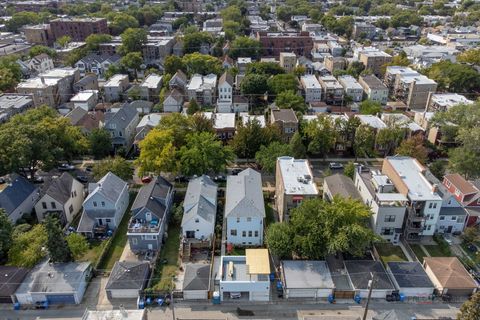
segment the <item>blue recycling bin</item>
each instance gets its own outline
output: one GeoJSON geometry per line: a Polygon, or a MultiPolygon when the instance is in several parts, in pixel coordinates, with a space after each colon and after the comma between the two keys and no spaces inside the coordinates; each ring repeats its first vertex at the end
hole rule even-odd
{"type": "Polygon", "coordinates": [[[329,303],[334,303],[335,301],[334,295],[333,294],[329,294],[327,299],[329,303]]]}
{"type": "Polygon", "coordinates": [[[402,293],[400,293],[399,296],[399,301],[404,302],[406,298],[404,294],[402,293]]]}
{"type": "Polygon", "coordinates": [[[147,297],[146,302],[147,305],[151,305],[152,303],[152,301],[150,297],[147,297]]]}
{"type": "Polygon", "coordinates": [[[362,299],[360,296],[361,295],[355,295],[354,297],[354,301],[358,304],[360,304],[362,299]]]}
{"type": "Polygon", "coordinates": [[[281,281],[277,281],[276,286],[277,291],[283,291],[283,285],[281,281]]]}
{"type": "Polygon", "coordinates": [[[275,274],[274,273],[270,273],[269,277],[271,282],[273,282],[275,279],[275,274]]]}
{"type": "Polygon", "coordinates": [[[220,304],[221,302],[220,293],[218,291],[214,291],[216,292],[213,292],[212,303],[215,304],[220,304]]]}
{"type": "Polygon", "coordinates": [[[14,305],[14,310],[20,310],[20,303],[18,302],[17,301],[14,305]]]}
{"type": "Polygon", "coordinates": [[[139,299],[138,304],[138,309],[144,309],[145,307],[145,301],[143,299],[139,299]]]}

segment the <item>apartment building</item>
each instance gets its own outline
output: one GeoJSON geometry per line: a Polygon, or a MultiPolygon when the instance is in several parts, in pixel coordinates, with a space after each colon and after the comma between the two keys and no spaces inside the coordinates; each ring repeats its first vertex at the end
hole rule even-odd
{"type": "Polygon", "coordinates": [[[16,12],[23,12],[25,11],[39,13],[43,11],[53,11],[57,9],[60,4],[58,1],[52,1],[48,0],[42,1],[34,0],[36,1],[19,1],[11,2],[9,3],[16,12]]]}
{"type": "Polygon", "coordinates": [[[338,81],[342,86],[344,90],[346,96],[349,96],[352,100],[354,102],[359,102],[363,100],[363,88],[358,82],[355,78],[349,75],[339,76],[338,81]]]}
{"type": "Polygon", "coordinates": [[[217,112],[232,112],[233,93],[234,89],[234,78],[229,72],[225,72],[220,78],[218,84],[218,93],[217,108],[217,112]]]}
{"type": "Polygon", "coordinates": [[[284,142],[288,143],[293,136],[298,130],[299,122],[297,117],[295,113],[292,109],[271,109],[270,123],[276,125],[279,129],[281,133],[284,142]]]}
{"type": "Polygon", "coordinates": [[[280,52],[279,58],[280,66],[284,68],[285,69],[287,73],[289,73],[293,72],[296,66],[297,62],[297,58],[294,52],[280,52]]]}
{"type": "Polygon", "coordinates": [[[162,85],[162,81],[163,77],[161,75],[153,74],[149,74],[139,86],[142,100],[146,100],[155,103],[159,103],[159,96],[162,85]]]}
{"type": "Polygon", "coordinates": [[[395,84],[397,76],[413,76],[418,75],[420,74],[416,71],[408,67],[400,66],[387,66],[384,78],[384,83],[389,89],[389,93],[393,95],[395,87],[395,84]]]}
{"type": "Polygon", "coordinates": [[[354,178],[355,186],[365,204],[370,207],[372,212],[371,221],[371,225],[373,230],[384,239],[393,243],[398,243],[403,232],[403,226],[407,209],[408,198],[403,194],[397,191],[393,183],[388,176],[377,171],[367,172],[363,172],[356,170],[354,178]]]}
{"type": "Polygon", "coordinates": [[[51,21],[50,24],[51,30],[55,39],[57,39],[63,36],[70,36],[72,39],[72,41],[84,41],[89,35],[94,34],[109,34],[109,30],[107,24],[107,19],[103,18],[59,18],[51,21]]]}
{"type": "Polygon", "coordinates": [[[335,70],[345,70],[347,66],[347,62],[345,58],[344,57],[326,56],[324,60],[324,64],[326,69],[331,73],[332,73],[332,75],[335,70]]]}
{"type": "Polygon", "coordinates": [[[432,184],[426,179],[425,174],[426,168],[415,159],[410,157],[398,156],[393,156],[384,158],[382,169],[382,173],[388,177],[398,191],[408,199],[407,206],[406,221],[404,227],[404,235],[406,240],[419,240],[424,236],[431,236],[434,234],[439,217],[442,204],[442,199],[437,192],[437,186],[432,184]]]}
{"type": "Polygon", "coordinates": [[[376,33],[376,28],[373,24],[366,22],[356,22],[354,25],[352,34],[352,38],[357,39],[372,39],[375,37],[376,33]]]}
{"type": "Polygon", "coordinates": [[[319,191],[313,179],[313,175],[309,161],[304,159],[295,159],[292,157],[284,156],[278,158],[276,164],[276,175],[275,180],[276,184],[275,199],[275,204],[279,215],[280,221],[288,221],[289,217],[289,210],[300,205],[302,201],[311,198],[315,198],[319,196],[319,191]]]}
{"type": "Polygon", "coordinates": [[[302,86],[305,93],[305,102],[308,103],[314,102],[318,102],[322,101],[322,88],[316,76],[314,75],[305,75],[300,77],[300,81],[302,86]]]}
{"type": "Polygon", "coordinates": [[[29,109],[34,107],[33,99],[31,95],[9,94],[0,94],[0,124],[5,122],[9,120],[13,116],[20,113],[24,112],[29,109]]]}
{"type": "Polygon", "coordinates": [[[279,57],[281,52],[292,52],[299,56],[310,56],[313,48],[313,41],[309,32],[272,32],[258,31],[256,37],[258,41],[260,41],[263,51],[263,55],[268,56],[279,57]]]}
{"type": "Polygon", "coordinates": [[[452,107],[460,104],[465,105],[473,104],[474,102],[468,99],[464,96],[456,93],[430,93],[426,106],[426,111],[430,112],[443,111],[447,111],[452,107]]]}
{"type": "Polygon", "coordinates": [[[27,42],[32,44],[48,46],[52,46],[55,40],[49,24],[41,24],[28,26],[23,27],[23,31],[27,42]]]}
{"type": "Polygon", "coordinates": [[[146,63],[154,63],[163,61],[165,58],[171,54],[175,43],[174,37],[170,36],[147,36],[147,42],[143,48],[143,56],[146,63]]]}
{"type": "Polygon", "coordinates": [[[319,82],[322,88],[323,94],[323,99],[327,104],[338,105],[343,104],[344,95],[344,91],[343,86],[339,83],[335,77],[331,76],[319,76],[319,82]]]}
{"type": "Polygon", "coordinates": [[[104,85],[104,93],[106,102],[115,102],[123,100],[123,95],[129,86],[129,80],[128,75],[116,74],[107,81],[104,85]]]}
{"type": "Polygon", "coordinates": [[[417,75],[408,76],[404,75],[399,75],[396,77],[394,94],[397,99],[402,100],[406,104],[409,109],[416,110],[424,110],[428,100],[431,93],[435,93],[437,88],[437,83],[425,76],[419,74],[417,75]]]}
{"type": "Polygon", "coordinates": [[[384,105],[386,105],[388,98],[389,93],[388,89],[376,76],[372,75],[365,75],[359,77],[359,83],[362,87],[367,99],[378,102],[384,105]]]}
{"type": "Polygon", "coordinates": [[[199,74],[194,74],[187,85],[187,94],[189,100],[194,99],[201,105],[205,106],[209,106],[214,104],[215,100],[215,96],[217,83],[217,76],[214,74],[210,74],[203,76],[199,74]]]}
{"type": "Polygon", "coordinates": [[[364,64],[366,70],[370,70],[378,77],[383,77],[382,67],[387,63],[392,62],[392,56],[382,51],[373,51],[361,51],[359,54],[359,61],[364,64]]]}

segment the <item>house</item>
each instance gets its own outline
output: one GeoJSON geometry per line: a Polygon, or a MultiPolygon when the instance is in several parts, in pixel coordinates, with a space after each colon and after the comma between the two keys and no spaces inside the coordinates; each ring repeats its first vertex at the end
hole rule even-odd
{"type": "Polygon", "coordinates": [[[48,215],[53,214],[58,217],[62,225],[72,222],[76,214],[81,210],[84,199],[84,186],[70,174],[64,171],[59,178],[54,178],[46,190],[41,193],[40,197],[35,206],[36,215],[39,222],[43,221],[48,215]]]}
{"type": "Polygon", "coordinates": [[[128,75],[116,74],[109,79],[103,86],[104,90],[105,102],[113,102],[122,101],[124,97],[124,92],[128,89],[129,85],[129,80],[128,75]]]}
{"type": "Polygon", "coordinates": [[[15,174],[13,174],[7,178],[7,183],[0,185],[0,208],[4,209],[11,222],[16,223],[24,214],[30,215],[38,198],[38,188],[22,176],[15,174]]]}
{"type": "Polygon", "coordinates": [[[104,78],[106,72],[111,65],[119,64],[121,57],[116,54],[111,55],[109,54],[102,54],[92,53],[80,59],[80,60],[75,63],[75,67],[80,70],[80,75],[83,76],[89,73],[93,73],[99,78],[104,78]]]}
{"type": "Polygon", "coordinates": [[[279,63],[281,67],[285,69],[287,73],[289,73],[293,72],[296,66],[297,62],[297,58],[295,53],[293,52],[280,52],[279,57],[279,63]]]}
{"type": "Polygon", "coordinates": [[[468,227],[476,225],[480,220],[479,218],[480,214],[480,191],[479,187],[477,183],[471,182],[465,179],[459,174],[454,173],[445,175],[442,183],[448,190],[467,210],[468,214],[466,225],[468,227]]]}
{"type": "Polygon", "coordinates": [[[214,104],[215,98],[215,94],[217,83],[217,76],[214,74],[210,74],[203,76],[199,74],[194,74],[188,83],[186,88],[187,92],[188,99],[190,100],[195,99],[201,106],[210,106],[214,104]]]}
{"type": "Polygon", "coordinates": [[[435,232],[435,227],[438,221],[442,203],[442,199],[438,194],[436,189],[425,177],[425,170],[427,169],[414,158],[401,156],[393,156],[384,158],[382,169],[382,173],[386,175],[393,184],[398,192],[404,195],[408,199],[407,206],[406,220],[404,230],[405,240],[418,240],[425,236],[432,236],[435,232]]]}
{"type": "Polygon", "coordinates": [[[12,94],[0,94],[0,124],[5,122],[15,115],[24,112],[29,109],[34,107],[32,96],[28,95],[12,94]]]}
{"type": "Polygon", "coordinates": [[[138,145],[152,129],[156,127],[159,123],[164,114],[158,113],[149,113],[151,114],[144,115],[136,127],[135,132],[134,146],[138,147],[138,145]]]}
{"type": "Polygon", "coordinates": [[[105,119],[104,112],[100,111],[93,111],[89,112],[81,107],[76,107],[64,116],[69,119],[72,125],[79,127],[82,132],[87,135],[91,133],[92,130],[102,128],[104,124],[105,119]]]}
{"type": "Polygon", "coordinates": [[[177,71],[170,80],[169,83],[169,88],[170,90],[175,89],[179,90],[181,92],[185,94],[188,81],[187,75],[182,71],[181,70],[177,70],[177,71]]]}
{"type": "Polygon", "coordinates": [[[400,241],[400,238],[403,233],[403,227],[407,210],[408,198],[397,190],[395,186],[388,176],[376,171],[366,172],[361,172],[361,170],[356,170],[354,176],[354,181],[355,187],[360,195],[362,200],[370,209],[372,213],[370,221],[371,226],[375,233],[386,240],[396,244],[400,241]]]}
{"type": "Polygon", "coordinates": [[[276,185],[275,190],[275,204],[281,222],[288,220],[289,210],[300,205],[301,202],[306,199],[318,197],[319,192],[314,181],[309,161],[305,159],[295,159],[293,157],[285,156],[277,158],[275,178],[276,185]]]}
{"type": "Polygon", "coordinates": [[[140,116],[141,115],[147,115],[151,113],[154,105],[154,103],[150,101],[140,100],[134,100],[129,103],[130,106],[136,109],[140,116]]]}
{"type": "Polygon", "coordinates": [[[73,108],[75,108],[79,107],[89,111],[94,109],[98,102],[98,90],[84,90],[86,91],[81,91],[79,92],[73,97],[69,101],[73,103],[73,108]]]}
{"type": "Polygon", "coordinates": [[[423,267],[424,267],[427,274],[435,287],[435,293],[439,295],[447,294],[451,296],[462,296],[460,297],[468,296],[474,293],[478,290],[478,285],[472,276],[458,259],[457,257],[424,257],[423,267]]]}
{"type": "Polygon", "coordinates": [[[43,305],[54,305],[77,304],[81,303],[87,286],[92,274],[92,266],[90,262],[49,263],[45,260],[37,265],[28,273],[16,291],[13,297],[14,302],[18,303],[22,306],[35,305],[39,303],[43,305]]]}
{"type": "Polygon", "coordinates": [[[213,116],[213,127],[219,139],[225,142],[233,138],[235,134],[236,130],[235,121],[235,113],[214,113],[213,116]]]}
{"type": "Polygon", "coordinates": [[[105,113],[105,124],[104,128],[111,133],[112,141],[112,149],[115,151],[121,148],[125,148],[126,152],[130,150],[133,144],[135,135],[135,129],[139,121],[139,116],[138,112],[135,107],[129,104],[125,104],[115,112],[112,111],[105,113]]]}
{"type": "Polygon", "coordinates": [[[264,115],[250,115],[246,112],[240,112],[240,117],[242,125],[246,127],[249,122],[257,121],[259,125],[263,128],[266,127],[266,120],[264,115]]]}
{"type": "Polygon", "coordinates": [[[249,99],[246,97],[242,95],[234,95],[233,98],[233,107],[232,112],[237,114],[241,112],[248,112],[249,108],[249,99]]]}
{"type": "Polygon", "coordinates": [[[188,263],[185,267],[185,272],[182,289],[183,293],[183,300],[207,300],[210,289],[211,276],[210,271],[210,264],[202,264],[200,263],[196,264],[188,263]]]}
{"type": "Polygon", "coordinates": [[[99,90],[98,79],[98,77],[94,74],[88,74],[76,82],[74,83],[73,88],[74,92],[79,92],[87,90],[99,90]]]}
{"type": "Polygon", "coordinates": [[[129,223],[127,234],[131,250],[135,252],[139,251],[154,250],[159,251],[161,247],[165,231],[167,227],[173,200],[173,186],[163,177],[158,176],[153,178],[151,182],[143,186],[139,191],[131,208],[132,213],[132,217],[129,223]]]}
{"type": "Polygon", "coordinates": [[[405,138],[413,136],[419,134],[424,135],[425,131],[421,126],[410,119],[407,115],[400,113],[382,113],[381,118],[385,123],[389,127],[398,127],[406,129],[406,134],[405,138]]]}
{"type": "Polygon", "coordinates": [[[365,299],[369,294],[369,281],[372,280],[371,275],[373,275],[373,281],[372,285],[373,287],[371,297],[374,298],[385,299],[387,295],[389,295],[395,290],[396,290],[389,277],[385,269],[380,261],[366,260],[350,260],[344,262],[347,272],[356,294],[365,299]]]}
{"type": "Polygon", "coordinates": [[[232,109],[234,82],[234,78],[229,72],[225,72],[220,78],[218,84],[217,112],[222,113],[228,113],[233,111],[232,109]]]}
{"type": "Polygon", "coordinates": [[[459,105],[469,105],[474,103],[473,101],[468,99],[464,96],[456,93],[433,93],[429,95],[426,107],[426,111],[434,112],[437,111],[446,111],[454,106],[459,105]]]}
{"type": "Polygon", "coordinates": [[[338,81],[342,86],[344,88],[345,94],[346,96],[350,97],[352,102],[359,102],[363,100],[363,88],[358,82],[355,78],[349,75],[339,76],[338,81]]]}
{"type": "Polygon", "coordinates": [[[47,54],[43,53],[34,57],[27,62],[27,64],[28,68],[38,74],[39,73],[44,73],[55,68],[54,67],[53,59],[48,56],[47,54]]]}
{"type": "Polygon", "coordinates": [[[334,197],[337,196],[344,198],[361,199],[361,198],[352,180],[348,177],[342,174],[336,174],[325,177],[323,187],[323,200],[333,201],[334,197]]]}
{"type": "Polygon", "coordinates": [[[366,125],[371,128],[376,132],[383,129],[387,128],[387,125],[378,117],[374,115],[370,115],[356,114],[355,117],[359,119],[361,123],[361,124],[366,125]]]}
{"type": "Polygon", "coordinates": [[[163,111],[166,112],[180,112],[182,109],[184,101],[184,96],[181,91],[175,88],[174,88],[170,90],[165,94],[165,98],[163,104],[163,111]]]}
{"type": "Polygon", "coordinates": [[[221,256],[219,269],[216,277],[219,281],[220,289],[220,296],[221,300],[229,300],[232,298],[242,298],[249,301],[270,301],[270,284],[269,275],[271,272],[269,255],[267,249],[245,249],[245,256],[221,256]]]}
{"type": "Polygon", "coordinates": [[[102,234],[109,230],[115,230],[119,225],[128,206],[129,202],[128,184],[113,173],[109,172],[96,183],[90,183],[88,187],[89,194],[83,203],[84,210],[77,228],[77,232],[81,233],[90,237],[96,234],[102,234]]]}
{"type": "Polygon", "coordinates": [[[263,236],[265,213],[265,207],[262,189],[261,173],[249,168],[244,170],[235,176],[231,175],[227,177],[225,211],[227,242],[236,245],[263,245],[263,236]]]}
{"type": "Polygon", "coordinates": [[[159,96],[162,84],[162,79],[164,78],[160,75],[155,74],[151,73],[153,74],[148,75],[144,80],[139,86],[141,99],[156,103],[159,101],[159,96]]]}
{"type": "Polygon", "coordinates": [[[217,208],[217,184],[212,181],[210,177],[206,175],[202,175],[189,181],[183,204],[184,213],[181,224],[183,237],[187,239],[210,240],[212,239],[214,233],[217,208]]]}
{"type": "Polygon", "coordinates": [[[383,105],[387,104],[388,98],[389,90],[378,78],[373,75],[364,75],[359,77],[359,83],[362,87],[365,95],[366,95],[367,99],[377,102],[381,103],[383,105]]]}
{"type": "Polygon", "coordinates": [[[311,75],[305,75],[300,77],[300,81],[302,86],[305,93],[305,102],[307,103],[314,102],[318,102],[322,101],[322,88],[316,76],[309,74],[311,75]]]}
{"type": "Polygon", "coordinates": [[[333,293],[334,285],[330,271],[326,262],[324,261],[302,260],[283,260],[281,263],[281,272],[282,282],[284,286],[285,297],[288,299],[295,298],[311,298],[315,299],[320,298],[326,298],[333,293]]]}
{"type": "Polygon", "coordinates": [[[371,70],[375,76],[383,76],[382,68],[386,64],[392,61],[392,56],[382,51],[376,50],[363,50],[359,52],[359,61],[364,64],[366,70],[371,70]]]}
{"type": "Polygon", "coordinates": [[[270,123],[276,125],[279,129],[283,138],[284,142],[289,142],[292,137],[298,130],[299,122],[297,117],[295,113],[292,109],[280,109],[276,108],[271,110],[270,123]]]}
{"type": "Polygon", "coordinates": [[[0,266],[0,273],[3,277],[0,277],[0,303],[10,304],[14,302],[13,297],[17,289],[23,281],[26,276],[29,272],[29,269],[19,267],[11,266],[0,266]]]}
{"type": "Polygon", "coordinates": [[[406,297],[421,297],[428,298],[433,294],[434,286],[420,262],[405,262],[387,262],[387,270],[397,290],[406,297]]]}
{"type": "Polygon", "coordinates": [[[319,76],[319,82],[322,88],[323,93],[322,94],[323,101],[324,101],[328,104],[335,105],[339,105],[343,104],[344,98],[344,88],[337,80],[334,76],[319,76]]]}
{"type": "Polygon", "coordinates": [[[237,60],[236,65],[238,69],[238,73],[241,75],[245,75],[248,65],[252,63],[252,59],[249,57],[238,57],[237,60]]]}
{"type": "Polygon", "coordinates": [[[122,298],[123,299],[127,298],[136,299],[146,286],[149,278],[150,270],[149,262],[133,261],[117,261],[114,266],[111,272],[107,283],[105,289],[108,299],[122,298]]]}

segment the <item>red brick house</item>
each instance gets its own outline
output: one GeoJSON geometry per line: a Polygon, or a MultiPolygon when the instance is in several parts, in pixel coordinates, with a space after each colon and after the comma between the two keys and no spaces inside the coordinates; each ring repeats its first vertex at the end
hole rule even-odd
{"type": "Polygon", "coordinates": [[[443,185],[447,188],[450,193],[454,195],[457,200],[467,209],[469,215],[465,226],[471,226],[476,224],[480,222],[480,190],[478,186],[473,182],[471,182],[465,179],[458,173],[454,173],[445,175],[443,181],[443,185]]]}

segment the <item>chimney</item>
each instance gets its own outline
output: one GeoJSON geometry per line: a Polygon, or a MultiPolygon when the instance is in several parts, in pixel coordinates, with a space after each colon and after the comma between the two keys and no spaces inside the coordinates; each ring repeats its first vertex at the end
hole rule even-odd
{"type": "Polygon", "coordinates": [[[40,77],[40,79],[43,85],[44,84],[45,86],[45,79],[42,75],[42,77],[40,77]]]}
{"type": "Polygon", "coordinates": [[[438,185],[437,184],[433,184],[432,187],[432,194],[434,194],[438,192],[438,185]]]}

